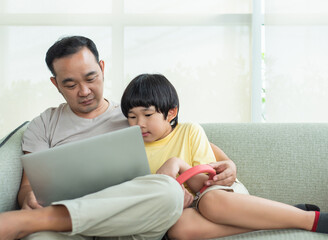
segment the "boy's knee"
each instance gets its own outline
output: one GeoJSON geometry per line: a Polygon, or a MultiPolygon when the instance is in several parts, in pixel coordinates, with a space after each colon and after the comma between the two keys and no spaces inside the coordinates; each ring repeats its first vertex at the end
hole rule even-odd
{"type": "Polygon", "coordinates": [[[223,190],[214,190],[206,193],[200,200],[198,204],[198,209],[201,214],[201,215],[210,220],[212,219],[213,213],[215,213],[215,217],[217,218],[218,216],[226,214],[226,211],[229,211],[230,207],[228,206],[230,205],[229,194],[234,194],[223,190]]]}

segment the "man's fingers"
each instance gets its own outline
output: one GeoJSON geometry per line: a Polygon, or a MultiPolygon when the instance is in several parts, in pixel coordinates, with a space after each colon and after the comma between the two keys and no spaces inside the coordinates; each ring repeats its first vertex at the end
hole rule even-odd
{"type": "Polygon", "coordinates": [[[31,209],[35,209],[42,208],[42,206],[38,204],[39,203],[35,200],[31,200],[28,204],[28,205],[31,209]]]}

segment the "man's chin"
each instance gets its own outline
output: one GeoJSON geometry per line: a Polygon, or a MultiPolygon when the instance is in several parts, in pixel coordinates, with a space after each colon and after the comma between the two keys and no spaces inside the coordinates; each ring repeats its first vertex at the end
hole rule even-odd
{"type": "Polygon", "coordinates": [[[79,116],[83,116],[89,114],[93,112],[97,109],[97,107],[93,105],[92,106],[90,105],[88,106],[80,106],[80,107],[73,110],[74,113],[79,116]]]}
{"type": "Polygon", "coordinates": [[[87,114],[92,112],[96,110],[98,108],[95,106],[86,106],[80,110],[82,111],[80,112],[87,114]]]}

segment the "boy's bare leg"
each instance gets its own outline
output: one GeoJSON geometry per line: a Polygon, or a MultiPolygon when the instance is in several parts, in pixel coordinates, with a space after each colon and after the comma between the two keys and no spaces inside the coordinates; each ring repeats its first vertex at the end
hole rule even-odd
{"type": "Polygon", "coordinates": [[[9,240],[21,238],[32,233],[42,231],[60,231],[62,232],[71,231],[72,227],[70,216],[65,206],[60,205],[56,205],[39,209],[29,210],[23,210],[7,212],[0,214],[0,240],[9,240]]]}
{"type": "Polygon", "coordinates": [[[168,232],[168,236],[172,239],[187,240],[191,240],[208,239],[234,235],[252,231],[253,230],[242,228],[226,225],[217,224],[210,221],[203,217],[196,209],[192,208],[187,208],[183,211],[182,215],[177,222],[170,228],[168,232]]]}
{"type": "Polygon", "coordinates": [[[296,228],[300,229],[311,230],[314,222],[315,212],[309,212],[301,210],[293,206],[270,200],[249,195],[228,192],[221,190],[214,190],[205,194],[201,199],[198,206],[201,214],[210,221],[220,224],[236,226],[244,228],[260,230],[258,229],[275,229],[296,228]]]}

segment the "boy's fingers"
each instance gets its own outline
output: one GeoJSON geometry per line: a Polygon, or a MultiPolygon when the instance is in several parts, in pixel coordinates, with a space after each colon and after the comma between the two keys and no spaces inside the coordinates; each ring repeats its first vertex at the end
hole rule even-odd
{"type": "Polygon", "coordinates": [[[230,186],[234,183],[234,178],[235,177],[231,176],[229,177],[228,177],[224,179],[217,181],[209,180],[204,183],[208,186],[215,185],[230,186]]]}

